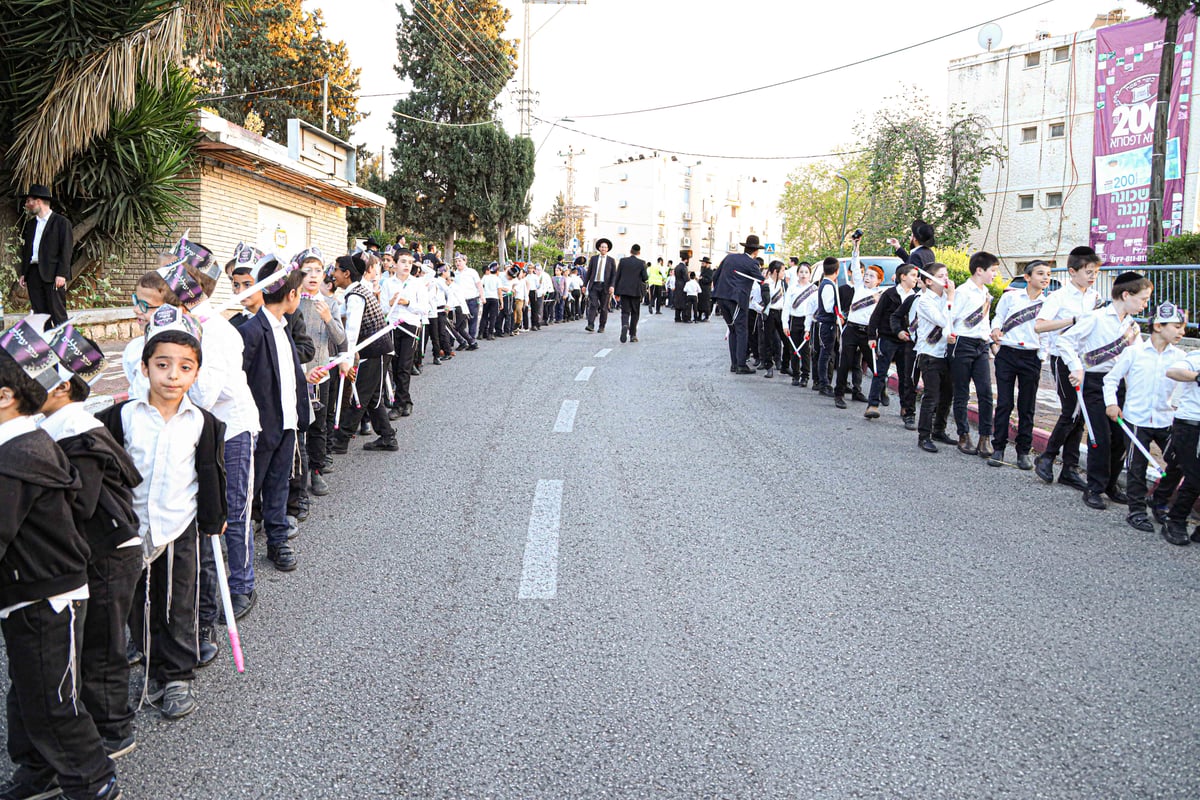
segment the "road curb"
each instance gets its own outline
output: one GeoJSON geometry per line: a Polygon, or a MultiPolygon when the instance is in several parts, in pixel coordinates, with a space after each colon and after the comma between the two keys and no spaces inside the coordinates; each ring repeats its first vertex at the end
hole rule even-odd
{"type": "MultiPolygon", "coordinates": [[[[1039,453],[1044,452],[1050,436],[1049,431],[1035,426],[1033,433],[1033,450],[1039,453]]],[[[968,416],[971,421],[978,424],[978,406],[974,404],[968,404],[968,416]]],[[[894,392],[898,392],[898,376],[889,374],[888,381],[888,387],[894,392]]],[[[1017,434],[1017,427],[1010,422],[1009,427],[1009,440],[1015,442],[1017,434]]]]}

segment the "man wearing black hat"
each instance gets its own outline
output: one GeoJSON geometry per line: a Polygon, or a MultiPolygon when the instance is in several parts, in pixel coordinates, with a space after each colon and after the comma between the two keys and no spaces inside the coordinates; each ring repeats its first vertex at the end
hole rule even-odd
{"type": "Polygon", "coordinates": [[[71,224],[65,217],[50,210],[52,196],[48,186],[33,184],[24,198],[24,209],[32,217],[24,224],[22,234],[23,242],[18,280],[27,290],[33,313],[50,315],[48,326],[56,326],[68,320],[65,306],[66,286],[70,276],[73,246],[71,224]]]}
{"type": "Polygon", "coordinates": [[[731,360],[730,371],[739,374],[752,374],[756,371],[747,365],[749,300],[751,290],[764,279],[759,265],[754,256],[762,248],[757,235],[748,235],[743,245],[744,253],[731,253],[723,259],[717,270],[713,295],[719,306],[729,329],[728,343],[731,360]]]}
{"type": "Polygon", "coordinates": [[[637,342],[637,328],[640,315],[640,302],[648,276],[646,262],[639,258],[640,246],[635,243],[630,249],[630,255],[620,260],[614,280],[614,292],[621,300],[621,327],[620,342],[625,343],[628,337],[630,341],[637,342]]]}
{"type": "Polygon", "coordinates": [[[674,270],[674,288],[672,300],[675,312],[675,322],[691,321],[683,316],[688,306],[687,297],[685,291],[685,287],[689,279],[690,267],[688,263],[692,255],[691,249],[680,250],[680,261],[674,270]]]}
{"type": "Polygon", "coordinates": [[[934,228],[923,220],[917,219],[912,222],[910,240],[911,252],[905,251],[897,238],[888,238],[888,242],[895,250],[895,255],[905,263],[911,264],[921,269],[926,269],[937,260],[932,248],[936,245],[934,228]]]}
{"type": "Polygon", "coordinates": [[[714,270],[711,265],[711,260],[707,255],[701,258],[701,268],[698,279],[701,291],[697,308],[699,321],[707,322],[711,314],[713,303],[712,299],[713,277],[714,270]]]}
{"type": "Polygon", "coordinates": [[[613,286],[616,269],[616,264],[613,258],[607,255],[612,246],[611,241],[605,238],[599,238],[596,243],[598,254],[589,260],[585,282],[585,288],[587,295],[587,324],[585,330],[593,333],[595,319],[598,312],[600,320],[599,332],[603,334],[607,320],[609,303],[613,293],[613,286]]]}

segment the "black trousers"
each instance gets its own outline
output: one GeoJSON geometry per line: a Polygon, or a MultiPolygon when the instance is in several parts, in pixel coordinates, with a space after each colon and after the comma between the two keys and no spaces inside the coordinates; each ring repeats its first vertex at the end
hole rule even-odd
{"type": "Polygon", "coordinates": [[[129,701],[129,668],[126,650],[127,641],[126,628],[137,584],[143,569],[142,548],[138,546],[117,549],[88,566],[89,595],[80,662],[82,682],[80,698],[90,713],[102,738],[120,740],[132,735],[134,712],[129,701]]]}
{"type": "Polygon", "coordinates": [[[600,286],[593,286],[588,290],[587,307],[587,325],[593,328],[597,313],[599,317],[599,326],[602,330],[606,326],[608,314],[609,302],[607,288],[600,286]]]}
{"type": "Polygon", "coordinates": [[[194,678],[198,659],[199,536],[194,523],[152,562],[148,571],[143,571],[139,578],[130,615],[130,630],[135,639],[141,639],[148,625],[149,645],[142,644],[149,660],[148,676],[163,683],[171,681],[189,681],[194,678]],[[145,603],[147,591],[149,595],[148,618],[145,603]],[[170,586],[170,600],[168,604],[168,586],[170,586]]]}
{"type": "Polygon", "coordinates": [[[7,694],[7,746],[9,757],[16,766],[15,779],[24,782],[44,781],[56,775],[63,790],[76,797],[93,796],[115,775],[113,763],[105,754],[99,734],[84,702],[73,702],[71,695],[79,685],[79,671],[70,672],[71,662],[79,665],[86,621],[87,600],[71,601],[69,608],[56,614],[47,601],[41,600],[14,612],[0,623],[8,656],[9,690],[7,694]]]}
{"type": "MultiPolygon", "coordinates": [[[[399,409],[406,405],[411,406],[412,402],[410,390],[413,365],[417,342],[412,336],[406,335],[403,331],[416,335],[418,327],[402,323],[394,335],[395,354],[389,359],[389,364],[392,370],[394,395],[394,407],[399,409]]],[[[495,299],[490,301],[490,303],[496,303],[495,299]]]]}
{"type": "Polygon", "coordinates": [[[1182,474],[1183,479],[1168,513],[1168,521],[1184,526],[1200,494],[1200,422],[1176,418],[1171,430],[1171,449],[1173,458],[1182,474]]]}
{"type": "Polygon", "coordinates": [[[928,438],[935,432],[943,433],[945,430],[953,396],[953,387],[950,376],[949,359],[922,354],[917,357],[917,367],[920,371],[924,389],[918,421],[918,433],[920,438],[928,438]]]}
{"type": "MultiPolygon", "coordinates": [[[[841,342],[841,350],[837,372],[837,380],[835,390],[835,395],[844,395],[847,389],[847,376],[852,371],[859,372],[861,368],[861,363],[865,360],[867,364],[872,364],[874,356],[869,347],[866,326],[847,322],[842,329],[841,342]]],[[[861,375],[858,380],[853,383],[855,392],[861,391],[861,375]]]]}
{"type": "Polygon", "coordinates": [[[569,305],[570,315],[571,320],[576,320],[580,318],[583,313],[582,305],[583,301],[582,296],[582,291],[578,289],[572,289],[569,305]]]}
{"type": "Polygon", "coordinates": [[[1043,456],[1053,461],[1061,451],[1063,468],[1077,468],[1079,463],[1079,451],[1084,433],[1084,422],[1081,414],[1077,414],[1077,394],[1069,379],[1069,368],[1056,355],[1051,360],[1051,369],[1054,375],[1056,388],[1060,403],[1060,414],[1048,440],[1043,456]]]}
{"type": "MultiPolygon", "coordinates": [[[[1166,505],[1169,501],[1182,477],[1182,471],[1177,461],[1170,452],[1171,436],[1171,428],[1134,427],[1126,420],[1126,425],[1132,429],[1139,442],[1148,449],[1152,443],[1157,444],[1166,457],[1166,475],[1160,479],[1153,493],[1152,502],[1156,507],[1166,505]]],[[[1126,491],[1128,498],[1128,513],[1145,512],[1148,490],[1146,474],[1149,463],[1139,448],[1130,446],[1127,464],[1126,491]]]]}
{"type": "Polygon", "coordinates": [[[722,298],[717,301],[728,328],[728,344],[732,367],[745,366],[748,353],[749,327],[748,325],[749,309],[739,307],[735,301],[722,298]]]}
{"type": "Polygon", "coordinates": [[[868,406],[878,406],[887,391],[887,383],[890,366],[895,363],[897,368],[902,417],[915,412],[915,390],[912,385],[911,372],[911,363],[906,363],[907,358],[911,355],[911,348],[905,343],[889,337],[882,337],[877,340],[875,351],[875,362],[876,374],[871,383],[868,393],[868,406]]]}
{"type": "Polygon", "coordinates": [[[1040,381],[1041,363],[1036,350],[1001,346],[995,358],[996,400],[992,444],[996,451],[1004,450],[1008,441],[1011,415],[1014,407],[1014,389],[1016,389],[1016,406],[1018,414],[1017,434],[1015,444],[1018,455],[1028,454],[1032,446],[1037,394],[1040,381]]]}
{"type": "Polygon", "coordinates": [[[808,379],[812,371],[811,343],[805,340],[806,328],[806,322],[804,318],[792,317],[789,323],[790,334],[785,338],[784,347],[784,364],[792,373],[795,380],[808,379]]]}
{"type": "Polygon", "coordinates": [[[319,471],[324,465],[327,457],[328,442],[327,431],[330,401],[329,396],[330,390],[333,380],[328,380],[316,387],[316,400],[313,404],[313,417],[305,438],[310,469],[319,471]]]}
{"type": "Polygon", "coordinates": [[[388,417],[383,398],[383,357],[360,359],[356,381],[361,408],[355,406],[350,382],[346,380],[343,396],[343,403],[339,428],[334,435],[334,441],[341,449],[347,445],[352,434],[358,431],[363,416],[368,415],[373,431],[384,440],[394,439],[395,434],[388,417]]]}
{"type": "Polygon", "coordinates": [[[953,352],[950,358],[954,394],[953,401],[954,417],[958,436],[970,434],[968,407],[971,383],[974,384],[978,406],[978,427],[980,436],[986,438],[991,436],[994,413],[988,340],[974,338],[959,337],[952,346],[953,352]]]}
{"type": "Polygon", "coordinates": [[[542,316],[543,298],[539,295],[535,294],[531,294],[528,305],[530,328],[532,330],[539,330],[542,323],[542,316]]]}
{"type": "Polygon", "coordinates": [[[499,318],[499,300],[496,298],[488,298],[484,302],[480,332],[480,336],[489,340],[500,334],[498,322],[499,318]]]}
{"type": "Polygon", "coordinates": [[[51,318],[48,326],[56,326],[68,320],[65,303],[66,295],[66,288],[56,288],[53,279],[48,283],[43,280],[35,267],[26,276],[26,286],[32,311],[36,314],[49,314],[51,318]]]}
{"type": "Polygon", "coordinates": [[[638,323],[640,318],[640,313],[641,305],[637,296],[622,296],[620,307],[622,332],[628,330],[629,336],[636,336],[638,323]]]}
{"type": "Polygon", "coordinates": [[[711,289],[702,289],[698,299],[697,310],[702,320],[706,320],[710,317],[713,305],[711,293],[711,289]]]}
{"type": "Polygon", "coordinates": [[[830,371],[835,346],[836,330],[835,321],[823,322],[818,321],[815,326],[817,331],[817,370],[814,381],[815,388],[825,388],[830,386],[830,371]]]}
{"type": "MultiPolygon", "coordinates": [[[[1114,489],[1125,458],[1127,445],[1126,437],[1117,424],[1106,416],[1103,392],[1103,382],[1106,372],[1085,372],[1082,390],[1083,400],[1088,412],[1095,441],[1087,450],[1087,480],[1089,491],[1100,493],[1114,489]]],[[[1118,405],[1124,405],[1125,388],[1123,382],[1118,391],[1118,405]]]]}

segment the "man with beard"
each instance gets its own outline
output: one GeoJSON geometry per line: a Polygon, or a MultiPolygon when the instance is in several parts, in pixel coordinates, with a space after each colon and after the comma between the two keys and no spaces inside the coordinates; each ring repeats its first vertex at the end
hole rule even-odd
{"type": "Polygon", "coordinates": [[[713,305],[712,297],[713,279],[713,270],[710,257],[706,256],[701,259],[701,270],[697,279],[701,289],[698,305],[698,320],[707,322],[710,317],[713,305]]]}
{"type": "Polygon", "coordinates": [[[674,285],[673,302],[675,313],[675,322],[685,321],[684,313],[688,306],[685,287],[689,279],[689,263],[693,251],[689,250],[680,250],[680,261],[674,270],[675,281],[674,285]]]}

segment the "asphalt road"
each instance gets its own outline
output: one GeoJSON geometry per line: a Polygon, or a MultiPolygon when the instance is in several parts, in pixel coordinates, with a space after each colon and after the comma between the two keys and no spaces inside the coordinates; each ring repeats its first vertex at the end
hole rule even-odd
{"type": "Polygon", "coordinates": [[[890,409],[875,423],[783,380],[729,375],[722,324],[676,325],[668,315],[643,319],[640,343],[619,345],[615,321],[604,335],[586,334],[579,322],[487,344],[413,380],[416,415],[400,422],[402,453],[344,455],[296,544],[301,568],[281,576],[260,559],[260,603],[242,626],[248,672],[235,675],[226,651],[197,681],[201,710],[177,724],[139,714],[139,749],[118,763],[129,798],[738,798],[1197,797],[1200,789],[1200,694],[1196,685],[1200,547],[1176,548],[1126,527],[1121,510],[1088,511],[1074,492],[951,451],[924,455],[890,409]],[[562,401],[579,401],[573,421],[562,401]]]}

